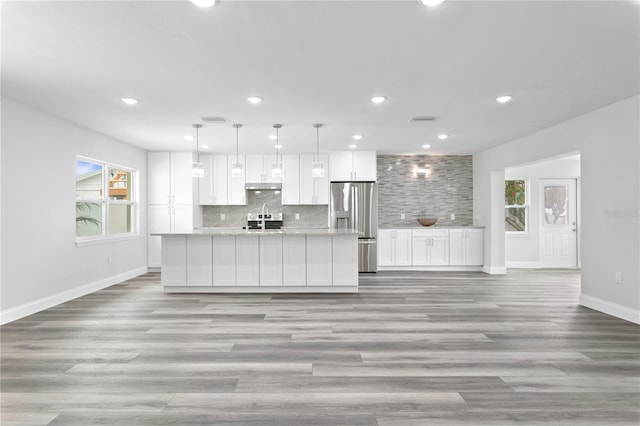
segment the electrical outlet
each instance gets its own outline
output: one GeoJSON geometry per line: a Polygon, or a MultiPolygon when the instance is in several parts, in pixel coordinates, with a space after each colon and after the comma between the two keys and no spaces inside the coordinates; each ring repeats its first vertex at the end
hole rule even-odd
{"type": "Polygon", "coordinates": [[[400,215],[400,219],[404,220],[406,216],[405,213],[401,213],[400,215]]]}
{"type": "Polygon", "coordinates": [[[299,213],[295,213],[295,220],[299,220],[300,219],[300,215],[299,213]]]}
{"type": "Polygon", "coordinates": [[[455,220],[455,213],[451,213],[450,216],[450,220],[455,220]]]}
{"type": "Polygon", "coordinates": [[[220,220],[224,221],[225,219],[226,221],[226,215],[223,213],[221,213],[220,216],[220,220]]]}
{"type": "Polygon", "coordinates": [[[622,273],[620,272],[615,272],[615,283],[618,284],[622,284],[622,273]]]}

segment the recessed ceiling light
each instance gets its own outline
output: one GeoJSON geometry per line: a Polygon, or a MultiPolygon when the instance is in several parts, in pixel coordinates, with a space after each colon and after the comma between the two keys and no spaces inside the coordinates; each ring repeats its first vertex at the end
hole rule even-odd
{"type": "Polygon", "coordinates": [[[273,140],[276,140],[277,139],[277,135],[273,134],[269,135],[269,138],[273,140]]]}
{"type": "Polygon", "coordinates": [[[375,104],[380,104],[386,101],[387,97],[385,96],[375,96],[371,98],[372,102],[377,103],[375,104]]]}
{"type": "Polygon", "coordinates": [[[430,149],[431,147],[432,146],[428,144],[424,144],[423,146],[422,144],[422,148],[426,149],[430,149]]]}
{"type": "Polygon", "coordinates": [[[426,5],[427,6],[436,6],[440,4],[446,0],[420,0],[422,4],[426,5]]]}
{"type": "Polygon", "coordinates": [[[503,95],[496,98],[496,101],[500,103],[506,103],[512,100],[514,98],[510,95],[503,95]]]}
{"type": "Polygon", "coordinates": [[[253,104],[258,104],[262,102],[263,98],[255,96],[251,96],[247,98],[248,101],[253,104]]]}
{"type": "Polygon", "coordinates": [[[186,135],[185,134],[184,139],[188,140],[192,140],[195,138],[191,135],[186,135]]]}
{"type": "Polygon", "coordinates": [[[134,105],[138,103],[138,100],[134,98],[126,97],[121,98],[121,100],[122,102],[128,105],[134,105]]]}
{"type": "Polygon", "coordinates": [[[449,136],[448,134],[442,133],[443,134],[439,134],[438,137],[440,140],[444,140],[448,138],[449,136]]]}
{"type": "Polygon", "coordinates": [[[212,7],[216,2],[216,0],[189,0],[195,5],[204,8],[212,7]]]}
{"type": "Polygon", "coordinates": [[[358,147],[357,146],[356,144],[350,144],[349,147],[350,149],[354,149],[358,147]]]}
{"type": "Polygon", "coordinates": [[[209,149],[209,146],[207,145],[201,145],[201,148],[204,149],[209,149]]]}
{"type": "Polygon", "coordinates": [[[362,139],[363,136],[360,134],[355,134],[354,136],[353,134],[353,139],[358,140],[362,139]]]}
{"type": "Polygon", "coordinates": [[[283,145],[282,144],[277,144],[273,146],[277,149],[279,149],[283,148],[283,145]]]}

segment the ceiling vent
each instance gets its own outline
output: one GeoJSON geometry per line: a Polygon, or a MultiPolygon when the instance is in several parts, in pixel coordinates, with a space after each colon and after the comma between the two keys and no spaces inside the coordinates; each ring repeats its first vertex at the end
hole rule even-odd
{"type": "Polygon", "coordinates": [[[426,122],[435,121],[436,119],[436,117],[430,116],[415,116],[409,119],[410,122],[426,122]]]}
{"type": "Polygon", "coordinates": [[[221,117],[202,117],[202,121],[209,123],[213,123],[213,124],[217,123],[222,124],[227,122],[227,120],[225,118],[221,117]]]}

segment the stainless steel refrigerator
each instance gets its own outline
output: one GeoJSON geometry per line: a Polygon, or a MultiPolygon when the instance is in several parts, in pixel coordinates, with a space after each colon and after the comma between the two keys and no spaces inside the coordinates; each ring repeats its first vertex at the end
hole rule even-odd
{"type": "Polygon", "coordinates": [[[331,182],[330,211],[330,222],[332,228],[354,228],[361,232],[358,242],[359,264],[359,272],[377,272],[377,187],[375,182],[331,182]]]}

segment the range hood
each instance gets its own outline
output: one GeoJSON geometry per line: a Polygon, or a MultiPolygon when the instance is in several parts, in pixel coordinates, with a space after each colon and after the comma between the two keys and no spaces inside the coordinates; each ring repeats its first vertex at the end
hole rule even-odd
{"type": "Polygon", "coordinates": [[[280,183],[272,183],[258,182],[254,183],[248,182],[245,185],[245,189],[248,190],[258,190],[262,191],[265,190],[281,190],[282,188],[282,184],[280,183]]]}

